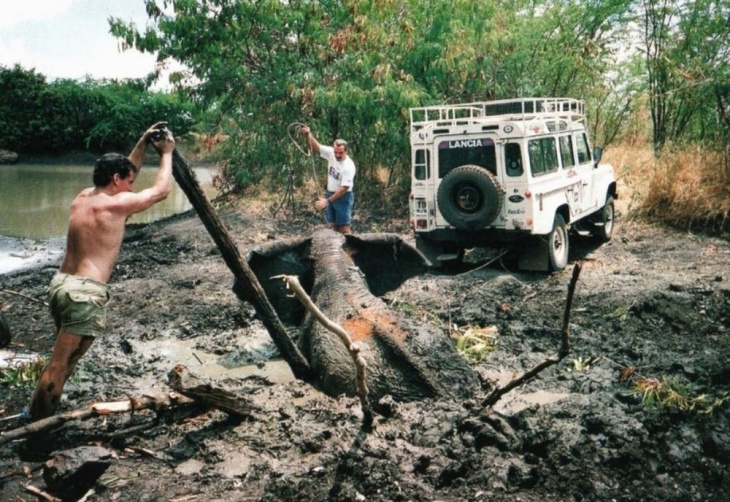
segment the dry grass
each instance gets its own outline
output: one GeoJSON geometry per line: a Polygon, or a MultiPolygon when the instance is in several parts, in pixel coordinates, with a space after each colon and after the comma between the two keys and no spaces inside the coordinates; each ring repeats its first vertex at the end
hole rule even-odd
{"type": "Polygon", "coordinates": [[[683,229],[723,233],[730,230],[730,172],[726,153],[713,151],[697,146],[682,147],[670,146],[665,148],[660,158],[655,159],[650,146],[621,145],[606,151],[604,161],[614,164],[619,180],[619,198],[618,210],[629,217],[642,217],[683,229]]]}

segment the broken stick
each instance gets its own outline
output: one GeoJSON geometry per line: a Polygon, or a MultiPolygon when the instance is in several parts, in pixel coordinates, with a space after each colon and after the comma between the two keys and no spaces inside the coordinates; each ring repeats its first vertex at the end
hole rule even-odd
{"type": "Polygon", "coordinates": [[[532,379],[545,369],[561,361],[570,352],[569,329],[570,314],[572,306],[572,302],[576,286],[581,269],[581,263],[577,263],[574,267],[572,276],[569,285],[566,306],[564,311],[561,342],[561,346],[558,353],[555,357],[549,358],[536,366],[519,377],[509,382],[504,386],[493,391],[482,402],[482,407],[492,406],[497,403],[502,396],[532,379]]]}
{"type": "Polygon", "coordinates": [[[9,431],[0,436],[0,446],[15,440],[21,439],[31,435],[57,428],[70,421],[83,420],[96,416],[118,413],[133,412],[137,410],[148,409],[157,410],[179,406],[195,404],[194,400],[175,393],[155,396],[147,395],[123,401],[95,403],[85,409],[72,411],[51,416],[9,431]]]}
{"type": "Polygon", "coordinates": [[[178,151],[173,150],[173,175],[176,181],[186,195],[222,254],[224,260],[236,279],[236,286],[233,291],[241,298],[241,294],[236,288],[242,286],[253,293],[252,303],[272,339],[297,378],[308,382],[312,381],[311,369],[308,362],[293,342],[286,331],[257,278],[246,261],[242,259],[239,251],[233,240],[205,195],[187,161],[178,151]]]}
{"type": "Polygon", "coordinates": [[[318,321],[327,329],[336,334],[345,346],[353,359],[356,369],[357,394],[360,400],[366,424],[371,424],[373,419],[373,413],[369,403],[368,396],[369,392],[365,381],[366,363],[362,356],[360,346],[352,341],[349,333],[336,323],[327,318],[324,314],[314,303],[303,288],[296,276],[281,275],[272,277],[272,279],[276,279],[280,278],[286,283],[287,289],[291,290],[293,294],[318,321]]]}

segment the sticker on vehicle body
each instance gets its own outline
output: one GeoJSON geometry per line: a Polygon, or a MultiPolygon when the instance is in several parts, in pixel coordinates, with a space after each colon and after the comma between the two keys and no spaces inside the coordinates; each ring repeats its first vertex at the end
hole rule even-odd
{"type": "Polygon", "coordinates": [[[472,139],[454,140],[444,141],[440,142],[438,146],[439,149],[453,149],[466,148],[483,147],[494,146],[494,141],[490,138],[476,138],[472,139]]]}

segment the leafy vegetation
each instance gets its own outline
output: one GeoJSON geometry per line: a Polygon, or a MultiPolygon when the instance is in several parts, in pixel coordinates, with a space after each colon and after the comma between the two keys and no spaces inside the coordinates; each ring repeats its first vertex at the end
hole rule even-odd
{"type": "Polygon", "coordinates": [[[692,395],[689,389],[676,380],[651,378],[642,377],[637,379],[629,389],[630,394],[638,395],[646,406],[692,413],[703,414],[711,413],[724,404],[730,397],[726,395],[714,399],[706,394],[692,395]]]}
{"type": "Polygon", "coordinates": [[[308,172],[304,158],[288,145],[287,126],[293,122],[307,122],[322,142],[329,142],[338,137],[347,139],[357,164],[360,193],[375,195],[383,187],[396,186],[405,194],[409,181],[408,107],[447,102],[496,99],[525,95],[578,95],[603,105],[599,128],[620,116],[620,99],[609,96],[615,87],[601,82],[601,76],[607,72],[614,52],[611,48],[620,32],[612,28],[628,13],[629,1],[615,0],[598,5],[581,3],[483,2],[442,0],[298,1],[219,1],[146,3],[154,24],[141,31],[121,20],[112,20],[112,31],[125,45],[184,62],[194,79],[179,75],[173,80],[185,89],[187,82],[198,82],[186,90],[204,109],[217,111],[218,119],[211,118],[228,138],[229,155],[228,176],[242,184],[281,181],[276,175],[281,166],[294,165],[300,184],[308,172]]]}
{"type": "Polygon", "coordinates": [[[450,331],[450,336],[455,342],[457,350],[462,356],[472,363],[477,363],[483,361],[488,355],[496,350],[496,340],[498,332],[496,325],[483,328],[472,326],[466,326],[460,327],[452,324],[450,331]]]}
{"type": "Polygon", "coordinates": [[[46,364],[46,359],[39,358],[32,361],[14,366],[8,367],[0,370],[0,383],[12,386],[20,386],[35,387],[46,364]]]}
{"type": "Polygon", "coordinates": [[[145,0],[150,21],[143,27],[111,17],[110,30],[123,47],[157,54],[161,65],[175,59],[185,69],[171,74],[172,94],[156,94],[147,90],[153,78],[124,82],[51,82],[32,71],[0,68],[0,147],[20,151],[59,152],[75,148],[120,149],[149,123],[166,117],[179,137],[192,129],[207,137],[226,138],[220,145],[226,186],[235,190],[255,185],[274,191],[288,185],[290,172],[297,187],[309,183],[312,160],[293,147],[288,131],[293,123],[308,123],[319,140],[326,143],[339,137],[347,139],[358,168],[358,199],[382,207],[390,201],[406,200],[410,180],[409,107],[530,96],[569,96],[586,100],[593,140],[606,148],[605,160],[614,161],[629,190],[638,194],[630,209],[682,227],[728,231],[730,113],[730,45],[730,0],[641,0],[566,1],[374,0],[145,0]],[[627,154],[647,149],[650,157],[627,154]]]}
{"type": "Polygon", "coordinates": [[[0,67],[0,147],[23,153],[44,154],[83,150],[98,152],[116,150],[124,152],[131,148],[144,130],[153,123],[162,120],[167,120],[178,134],[183,135],[188,132],[193,124],[193,105],[189,101],[181,99],[179,95],[149,92],[145,83],[134,80],[125,82],[88,80],[81,82],[67,79],[49,82],[34,70],[26,70],[17,65],[12,68],[0,67]]]}

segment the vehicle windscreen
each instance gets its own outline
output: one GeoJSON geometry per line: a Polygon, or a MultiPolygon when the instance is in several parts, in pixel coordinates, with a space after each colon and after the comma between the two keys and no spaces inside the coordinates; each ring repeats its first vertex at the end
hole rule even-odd
{"type": "Polygon", "coordinates": [[[496,154],[494,141],[490,138],[470,138],[468,139],[458,139],[441,141],[438,146],[438,166],[439,178],[442,178],[455,168],[466,165],[477,165],[485,168],[496,176],[497,171],[496,166],[496,154]]]}

